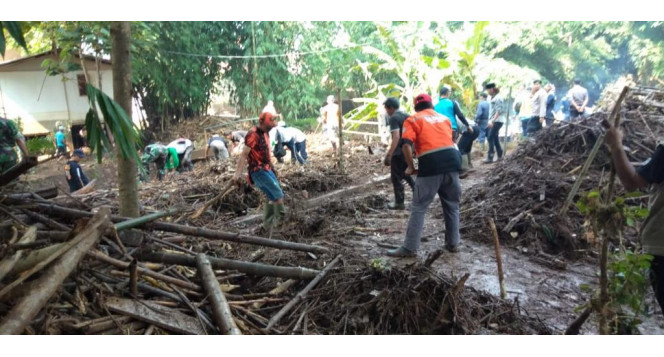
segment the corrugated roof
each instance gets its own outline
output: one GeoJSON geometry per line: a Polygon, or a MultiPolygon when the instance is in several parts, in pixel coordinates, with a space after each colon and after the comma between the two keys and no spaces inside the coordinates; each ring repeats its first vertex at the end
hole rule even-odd
{"type": "MultiPolygon", "coordinates": [[[[2,68],[26,61],[34,59],[51,55],[57,55],[56,51],[48,51],[32,55],[2,63],[0,63],[0,72],[2,68]]],[[[91,61],[95,61],[95,57],[90,55],[84,55],[84,58],[91,61]]],[[[111,60],[102,59],[101,62],[105,64],[111,64],[111,60]]],[[[76,58],[81,58],[77,53],[73,54],[76,58]]]]}

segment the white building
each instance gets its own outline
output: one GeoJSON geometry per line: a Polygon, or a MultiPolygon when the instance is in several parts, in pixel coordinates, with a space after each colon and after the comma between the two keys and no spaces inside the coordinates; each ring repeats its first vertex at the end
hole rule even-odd
{"type": "MultiPolygon", "coordinates": [[[[43,135],[54,131],[56,122],[62,122],[72,134],[66,136],[74,139],[73,146],[78,147],[78,132],[85,122],[85,117],[89,109],[89,104],[85,89],[86,79],[79,55],[74,55],[69,66],[71,70],[63,74],[49,75],[42,66],[45,60],[59,61],[59,56],[52,51],[8,61],[0,64],[0,116],[14,120],[20,119],[23,134],[27,137],[43,135]]],[[[101,75],[101,90],[113,99],[113,83],[111,61],[102,59],[99,68],[101,75]]],[[[84,61],[90,83],[99,89],[97,66],[93,56],[84,56],[84,61]]],[[[133,111],[134,122],[138,122],[138,109],[134,102],[133,111]]]]}
{"type": "MultiPolygon", "coordinates": [[[[0,63],[0,116],[14,120],[20,119],[24,136],[32,136],[46,134],[54,130],[56,122],[68,123],[73,127],[77,127],[85,123],[85,116],[89,109],[88,99],[85,92],[86,79],[78,56],[74,56],[71,66],[73,70],[64,74],[48,75],[42,65],[45,60],[50,59],[58,61],[58,57],[53,51],[47,52],[2,63],[0,63]]],[[[113,94],[112,72],[109,60],[102,60],[100,66],[102,90],[112,98],[113,94]]],[[[86,56],[84,61],[86,66],[91,84],[99,88],[97,71],[94,58],[86,56]]]]}

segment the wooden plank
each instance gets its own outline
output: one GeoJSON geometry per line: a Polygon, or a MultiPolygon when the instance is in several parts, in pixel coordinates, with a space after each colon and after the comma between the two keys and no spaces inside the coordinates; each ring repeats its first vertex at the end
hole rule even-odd
{"type": "Polygon", "coordinates": [[[129,316],[138,320],[144,321],[170,331],[183,334],[202,335],[207,333],[202,327],[197,319],[173,309],[165,307],[148,300],[134,300],[111,297],[107,299],[106,304],[107,308],[111,311],[129,316]]]}

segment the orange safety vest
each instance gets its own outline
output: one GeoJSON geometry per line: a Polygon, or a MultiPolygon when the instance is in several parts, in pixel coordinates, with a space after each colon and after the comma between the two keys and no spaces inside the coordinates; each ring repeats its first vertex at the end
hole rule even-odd
{"type": "Polygon", "coordinates": [[[432,109],[426,109],[412,115],[404,121],[402,138],[411,141],[414,145],[415,151],[419,157],[438,151],[454,148],[453,133],[450,119],[443,115],[436,112],[432,109]]]}

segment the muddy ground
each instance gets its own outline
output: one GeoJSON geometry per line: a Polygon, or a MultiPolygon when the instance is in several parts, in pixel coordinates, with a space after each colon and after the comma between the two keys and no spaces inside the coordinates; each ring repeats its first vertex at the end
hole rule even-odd
{"type": "MultiPolygon", "coordinates": [[[[278,166],[292,210],[289,214],[290,226],[278,234],[276,238],[322,245],[342,253],[349,260],[362,264],[404,268],[426,258],[428,254],[443,247],[443,225],[441,206],[434,201],[427,216],[423,235],[425,239],[417,259],[396,259],[385,256],[386,250],[403,242],[409,211],[389,211],[386,204],[393,198],[391,184],[385,180],[345,195],[340,199],[324,206],[302,209],[298,202],[368,182],[373,178],[379,178],[389,174],[389,169],[381,164],[384,147],[377,144],[349,143],[345,174],[336,174],[336,158],[327,145],[314,139],[309,149],[312,164],[304,167],[292,166],[288,163],[278,166]]],[[[559,270],[533,260],[534,252],[521,247],[502,247],[502,257],[508,299],[523,313],[541,321],[555,333],[561,333],[578,315],[573,311],[587,299],[587,295],[578,287],[582,284],[596,285],[597,263],[591,254],[573,261],[560,256],[567,269],[559,270]]],[[[469,274],[466,286],[498,297],[499,291],[493,242],[488,227],[485,235],[473,234],[470,239],[461,221],[462,245],[460,251],[455,254],[445,252],[432,266],[434,270],[454,278],[469,274]]],[[[219,163],[199,162],[195,172],[182,174],[171,182],[146,184],[141,187],[144,208],[159,209],[186,204],[193,206],[199,205],[209,197],[211,188],[220,189],[224,184],[215,172],[220,172],[219,163]],[[197,182],[202,186],[193,189],[197,182]],[[202,180],[211,180],[204,185],[202,180]]],[[[244,202],[245,206],[238,210],[236,205],[223,203],[209,210],[195,224],[205,227],[253,234],[261,221],[246,221],[247,217],[260,214],[262,199],[244,202]]],[[[62,171],[63,161],[52,161],[39,167],[21,180],[36,188],[55,184],[65,190],[67,186],[62,171]]],[[[88,157],[81,165],[90,178],[100,178],[99,190],[106,190],[112,199],[115,173],[112,159],[100,165],[88,157]]],[[[270,251],[265,261],[270,263],[283,262],[290,265],[319,266],[332,257],[312,257],[304,253],[270,251]]],[[[243,259],[254,253],[257,249],[225,244],[203,244],[188,238],[186,246],[194,250],[214,250],[226,257],[243,259]]],[[[647,300],[652,313],[639,327],[642,334],[664,334],[664,320],[651,293],[647,300]]],[[[464,190],[484,183],[491,165],[481,165],[482,155],[477,147],[474,157],[474,170],[461,182],[464,190]]],[[[584,326],[582,333],[593,334],[598,330],[593,320],[584,326]]],[[[244,195],[261,195],[249,188],[244,195]]],[[[407,190],[407,209],[412,194],[407,190]]],[[[228,168],[221,168],[224,173],[228,174],[228,168]]]]}

